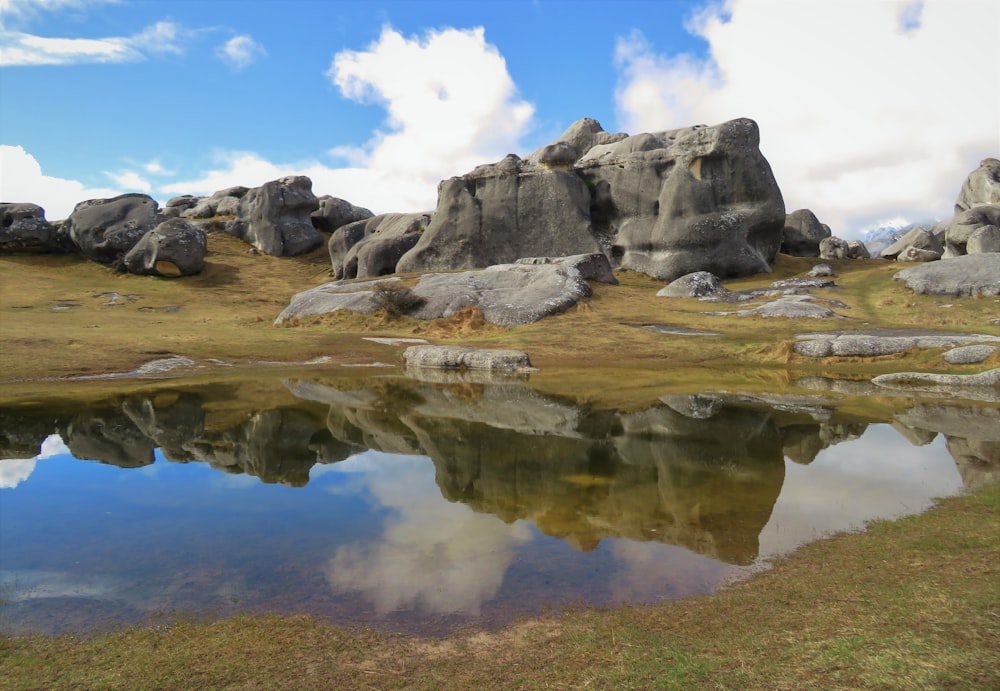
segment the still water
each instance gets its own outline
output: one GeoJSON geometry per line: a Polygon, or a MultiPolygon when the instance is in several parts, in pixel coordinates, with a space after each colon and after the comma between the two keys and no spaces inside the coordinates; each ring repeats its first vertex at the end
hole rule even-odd
{"type": "Polygon", "coordinates": [[[182,385],[99,400],[0,406],[0,631],[84,632],[184,617],[222,616],[243,611],[308,612],[335,621],[438,634],[468,624],[493,627],[520,616],[572,604],[648,603],[711,592],[811,540],[879,518],[920,512],[938,498],[996,478],[1000,457],[1000,408],[945,400],[898,402],[867,420],[843,410],[827,395],[758,396],[726,394],[666,396],[626,410],[601,409],[535,390],[523,382],[435,383],[388,376],[363,385],[313,379],[281,381],[277,386],[182,385]]]}

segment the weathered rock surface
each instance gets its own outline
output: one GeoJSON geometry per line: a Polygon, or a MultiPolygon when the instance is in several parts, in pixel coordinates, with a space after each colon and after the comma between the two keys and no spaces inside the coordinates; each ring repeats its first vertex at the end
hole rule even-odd
{"type": "Polygon", "coordinates": [[[176,202],[186,208],[179,214],[183,217],[193,220],[209,219],[216,217],[237,217],[240,213],[240,201],[248,194],[249,188],[242,186],[234,186],[216,192],[207,197],[194,198],[196,203],[192,204],[190,198],[176,198],[167,203],[176,202]]]}
{"type": "Polygon", "coordinates": [[[808,271],[808,277],[834,277],[834,270],[827,264],[818,264],[808,271]]]}
{"type": "Polygon", "coordinates": [[[407,367],[486,370],[496,372],[518,372],[533,371],[528,354],[521,351],[505,349],[483,349],[459,346],[441,345],[418,345],[407,348],[402,355],[407,367]]]}
{"type": "Polygon", "coordinates": [[[851,240],[849,241],[833,236],[822,239],[819,246],[819,258],[827,260],[856,259],[867,259],[871,256],[866,246],[860,240],[851,240]]]}
{"type": "Polygon", "coordinates": [[[85,256],[102,263],[110,263],[124,256],[144,235],[158,224],[158,203],[146,194],[125,194],[114,198],[90,200],[79,203],[67,220],[69,237],[85,256]]]}
{"type": "Polygon", "coordinates": [[[170,277],[193,275],[198,273],[202,270],[207,249],[207,240],[203,230],[182,218],[171,218],[145,234],[125,256],[124,265],[129,272],[134,274],[170,277]]]}
{"type": "Polygon", "coordinates": [[[377,311],[380,307],[378,295],[371,289],[380,284],[400,282],[398,278],[393,277],[384,279],[358,282],[338,281],[327,283],[299,293],[293,296],[289,304],[274,321],[274,325],[281,325],[296,318],[306,318],[334,312],[341,309],[367,314],[377,311]]]}
{"type": "Polygon", "coordinates": [[[171,218],[180,217],[186,211],[193,208],[198,205],[202,198],[194,195],[187,194],[169,199],[161,211],[161,215],[167,218],[171,218]]]}
{"type": "Polygon", "coordinates": [[[1000,337],[982,334],[948,333],[938,333],[927,331],[886,330],[874,330],[859,332],[840,332],[799,334],[793,346],[794,353],[809,357],[874,357],[904,352],[912,348],[939,348],[981,343],[1000,342],[1000,337]]]}
{"type": "Polygon", "coordinates": [[[1000,203],[1000,159],[989,157],[982,161],[978,169],[970,173],[964,182],[955,205],[955,215],[975,207],[986,204],[996,205],[1000,203]]]}
{"type": "Polygon", "coordinates": [[[947,374],[916,372],[904,372],[880,375],[871,380],[875,385],[899,388],[919,388],[923,386],[956,388],[977,387],[996,389],[1000,386],[1000,368],[976,374],[947,374]]]}
{"type": "Polygon", "coordinates": [[[975,364],[984,361],[993,355],[998,350],[997,346],[983,345],[973,345],[955,348],[944,353],[943,356],[944,360],[950,364],[962,365],[963,364],[975,364]]]}
{"type": "Polygon", "coordinates": [[[441,182],[434,218],[416,246],[400,260],[396,271],[420,271],[477,267],[513,261],[526,256],[554,256],[600,252],[608,254],[614,268],[637,270],[667,281],[703,269],[725,277],[767,271],[779,248],[785,215],[783,201],[768,164],[760,153],[757,125],[743,118],[712,127],[697,127],[631,136],[605,133],[592,119],[575,123],[558,141],[522,159],[512,155],[495,164],[481,166],[466,175],[441,182]]]}
{"type": "Polygon", "coordinates": [[[684,275],[674,280],[656,293],[657,297],[691,298],[709,296],[713,296],[731,292],[724,287],[720,278],[711,272],[700,271],[684,275]]]}
{"type": "Polygon", "coordinates": [[[991,296],[1000,295],[1000,253],[979,253],[950,258],[927,264],[907,268],[895,274],[894,280],[902,281],[907,287],[917,293],[963,297],[991,296]]]}
{"type": "Polygon", "coordinates": [[[992,252],[997,240],[997,226],[1000,226],[1000,203],[991,205],[980,205],[955,215],[950,221],[942,224],[945,252],[945,259],[984,251],[992,252]]]}
{"type": "Polygon", "coordinates": [[[916,254],[912,252],[907,255],[909,261],[932,261],[940,258],[945,250],[939,238],[929,230],[917,226],[907,233],[897,241],[882,251],[881,256],[887,259],[898,259],[907,249],[923,250],[927,254],[916,254]]]}
{"type": "Polygon", "coordinates": [[[601,253],[592,254],[573,255],[562,257],[531,257],[519,259],[516,263],[533,265],[542,264],[557,264],[576,269],[585,280],[615,285],[619,283],[614,274],[607,256],[601,253]]]}
{"type": "MultiPolygon", "coordinates": [[[[767,302],[762,305],[732,312],[710,313],[722,316],[731,315],[742,317],[785,318],[791,319],[806,318],[826,319],[831,318],[843,318],[843,316],[835,312],[823,303],[830,303],[830,301],[822,300],[810,295],[787,295],[767,302]]],[[[833,303],[842,306],[844,303],[833,303]]]]}
{"type": "Polygon", "coordinates": [[[821,242],[831,237],[831,231],[829,227],[821,223],[812,211],[808,209],[800,209],[787,214],[783,230],[780,251],[791,256],[806,257],[818,257],[821,253],[821,242]]]}
{"type": "Polygon", "coordinates": [[[589,284],[574,267],[560,264],[506,264],[489,267],[480,271],[423,275],[410,292],[424,303],[408,314],[419,319],[431,319],[450,316],[470,306],[481,310],[485,319],[491,323],[503,326],[514,326],[532,323],[546,316],[563,312],[581,299],[591,295],[589,284]]]}
{"type": "Polygon", "coordinates": [[[374,215],[369,209],[356,206],[348,201],[328,195],[323,195],[318,198],[319,207],[311,215],[312,223],[317,230],[328,233],[332,233],[340,227],[347,224],[374,217],[374,215]]]}
{"type": "Polygon", "coordinates": [[[69,238],[46,220],[44,209],[36,204],[28,203],[0,203],[0,253],[59,253],[72,251],[74,248],[69,238]]]}
{"type": "Polygon", "coordinates": [[[225,223],[225,231],[252,245],[264,253],[275,256],[293,256],[307,253],[322,245],[324,238],[313,226],[310,214],[319,207],[319,203],[312,191],[310,178],[303,176],[288,176],[248,190],[239,201],[236,220],[225,223]]]}
{"type": "Polygon", "coordinates": [[[334,231],[328,244],[333,276],[339,279],[370,278],[394,273],[401,257],[416,244],[429,225],[431,217],[429,213],[389,213],[358,220],[341,226],[334,231]]]}

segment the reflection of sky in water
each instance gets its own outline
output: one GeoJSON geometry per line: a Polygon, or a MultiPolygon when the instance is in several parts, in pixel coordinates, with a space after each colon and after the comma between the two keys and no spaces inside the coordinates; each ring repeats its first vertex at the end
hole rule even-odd
{"type": "MultiPolygon", "coordinates": [[[[27,615],[17,607],[49,601],[55,609],[45,615],[57,621],[82,602],[101,602],[136,619],[157,609],[225,613],[248,609],[323,612],[338,621],[373,621],[385,616],[476,617],[578,601],[600,604],[674,599],[709,592],[744,570],[669,544],[606,538],[591,552],[580,552],[520,519],[510,523],[443,498],[428,458],[365,452],[338,463],[313,466],[306,488],[266,485],[250,475],[223,473],[203,463],[169,463],[157,451],[155,464],[130,470],[71,458],[59,437],[51,436],[35,458],[0,461],[0,594],[9,603],[0,609],[0,624],[27,615]]],[[[808,466],[786,461],[784,485],[760,538],[760,558],[767,559],[834,531],[861,528],[866,520],[922,511],[936,498],[961,491],[961,479],[941,437],[925,447],[913,447],[888,425],[872,425],[860,439],[826,448],[808,466]]]]}
{"type": "Polygon", "coordinates": [[[417,609],[436,614],[464,613],[478,614],[482,603],[496,595],[517,546],[531,539],[532,534],[527,525],[519,521],[509,525],[492,515],[475,513],[465,505],[443,501],[434,479],[434,466],[424,457],[390,456],[368,452],[336,465],[333,469],[358,475],[367,492],[378,505],[392,510],[377,541],[342,545],[328,564],[328,579],[334,591],[361,591],[380,615],[399,609],[417,609]]]}
{"type": "Polygon", "coordinates": [[[808,541],[840,531],[861,529],[866,521],[921,512],[931,506],[933,499],[953,495],[962,490],[962,481],[954,462],[946,450],[943,435],[924,446],[911,446],[889,425],[870,425],[860,441],[843,443],[823,450],[811,464],[803,466],[787,460],[784,482],[770,519],[760,535],[760,557],[764,559],[783,554],[808,541]]]}

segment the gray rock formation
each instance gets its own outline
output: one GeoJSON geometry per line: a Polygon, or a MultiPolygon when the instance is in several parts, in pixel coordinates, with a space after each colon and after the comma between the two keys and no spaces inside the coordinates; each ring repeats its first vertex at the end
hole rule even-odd
{"type": "Polygon", "coordinates": [[[809,357],[876,357],[904,352],[913,348],[938,348],[983,343],[1000,342],[1000,337],[982,334],[953,333],[924,331],[886,330],[873,330],[867,331],[799,334],[792,348],[797,354],[809,357]]]}
{"type": "Polygon", "coordinates": [[[800,209],[787,214],[782,234],[781,246],[780,251],[786,255],[801,257],[816,257],[821,256],[821,242],[831,237],[831,232],[829,227],[821,223],[812,211],[808,209],[800,209]]]}
{"type": "Polygon", "coordinates": [[[816,264],[808,273],[808,277],[832,277],[835,275],[833,269],[827,264],[816,264]]]}
{"type": "Polygon", "coordinates": [[[420,345],[408,347],[402,355],[407,367],[428,368],[485,370],[496,372],[518,372],[533,371],[528,354],[522,351],[503,349],[483,349],[459,346],[441,345],[420,345]]]}
{"type": "Polygon", "coordinates": [[[516,263],[533,265],[544,264],[557,264],[573,268],[586,280],[615,285],[619,283],[614,274],[607,256],[599,253],[559,257],[531,257],[519,259],[516,263]]]}
{"type": "Polygon", "coordinates": [[[69,237],[85,256],[102,263],[110,263],[122,257],[149,231],[158,225],[158,203],[146,194],[125,194],[114,198],[90,200],[78,203],[67,221],[69,237]]]}
{"type": "Polygon", "coordinates": [[[657,292],[656,297],[691,298],[709,296],[714,296],[731,292],[724,287],[720,278],[708,271],[698,271],[679,277],[657,292]]]}
{"type": "Polygon", "coordinates": [[[978,169],[970,173],[964,182],[955,205],[955,215],[975,207],[986,204],[995,205],[1000,204],[1000,160],[990,157],[982,161],[978,169]]]}
{"type": "Polygon", "coordinates": [[[75,249],[68,237],[45,219],[44,209],[36,204],[28,203],[0,203],[0,253],[59,253],[71,251],[75,249]]]}
{"type": "Polygon", "coordinates": [[[240,201],[248,194],[249,188],[242,186],[236,186],[217,191],[208,197],[196,198],[196,203],[191,205],[189,200],[182,198],[175,198],[182,201],[186,208],[180,215],[185,218],[193,220],[202,220],[220,217],[234,218],[240,214],[240,201]]]}
{"type": "Polygon", "coordinates": [[[939,238],[929,230],[917,227],[907,233],[897,241],[882,251],[881,256],[887,259],[896,259],[910,248],[925,251],[929,254],[917,254],[911,253],[906,256],[910,257],[909,261],[932,261],[940,258],[945,250],[939,238]],[[921,259],[917,257],[927,257],[921,259]]]}
{"type": "Polygon", "coordinates": [[[343,225],[370,218],[374,215],[369,209],[356,206],[345,200],[327,195],[323,195],[318,198],[319,207],[311,215],[312,223],[317,230],[328,233],[332,233],[343,225]]]}
{"type": "Polygon", "coordinates": [[[950,258],[983,251],[992,252],[997,242],[998,226],[1000,226],[1000,203],[991,205],[980,205],[957,214],[949,222],[942,224],[945,250],[944,257],[950,258]]]}
{"type": "Polygon", "coordinates": [[[830,301],[822,300],[810,295],[786,295],[757,306],[733,312],[710,313],[722,316],[731,315],[742,317],[785,318],[791,319],[806,318],[820,319],[835,318],[843,318],[843,316],[835,312],[826,305],[821,303],[829,303],[830,301]]]}
{"type": "Polygon", "coordinates": [[[866,246],[860,240],[853,240],[847,241],[837,237],[831,236],[820,241],[819,248],[819,257],[826,260],[857,259],[867,259],[871,256],[866,246]]]}
{"type": "Polygon", "coordinates": [[[907,287],[917,293],[963,297],[989,296],[1000,295],[1000,253],[979,253],[950,258],[935,262],[907,268],[895,274],[894,280],[902,281],[907,287]]]}
{"type": "Polygon", "coordinates": [[[180,195],[182,196],[172,198],[167,201],[165,206],[161,211],[161,215],[168,218],[173,218],[182,216],[184,212],[197,206],[202,198],[194,195],[180,195]]]}
{"type": "Polygon", "coordinates": [[[279,326],[297,319],[312,317],[330,313],[343,309],[366,314],[377,311],[380,307],[376,294],[372,288],[385,283],[398,283],[399,279],[394,277],[385,279],[359,282],[343,281],[330,282],[299,293],[293,296],[289,304],[274,321],[274,325],[279,326]]]}
{"type": "MultiPolygon", "coordinates": [[[[272,181],[247,191],[238,204],[237,219],[226,223],[225,230],[267,254],[275,256],[293,256],[307,253],[322,245],[324,238],[313,226],[310,214],[319,207],[319,203],[312,191],[310,178],[303,176],[291,176],[272,181]]],[[[216,206],[216,215],[220,215],[220,207],[216,206]]]]}
{"type": "Polygon", "coordinates": [[[1000,367],[982,373],[965,375],[957,374],[945,374],[918,372],[903,372],[880,375],[873,378],[872,382],[878,386],[901,389],[930,390],[980,388],[992,390],[996,395],[990,396],[990,400],[1000,400],[1000,367]]]}
{"type": "Polygon", "coordinates": [[[997,346],[983,345],[973,345],[955,348],[944,353],[943,356],[944,360],[950,364],[962,365],[967,364],[975,364],[984,361],[993,355],[997,350],[997,346]]]}
{"type": "Polygon", "coordinates": [[[431,217],[429,213],[412,213],[406,214],[390,213],[359,220],[341,226],[333,232],[328,244],[333,276],[338,279],[369,278],[395,273],[398,262],[405,253],[415,245],[429,225],[431,217]]]}
{"type": "Polygon", "coordinates": [[[561,264],[503,264],[489,267],[481,271],[424,274],[410,292],[424,303],[409,313],[419,319],[431,319],[450,316],[470,306],[481,310],[485,319],[491,323],[503,326],[515,326],[533,323],[546,316],[563,312],[581,299],[591,295],[590,285],[574,267],[561,264]]]}
{"type": "Polygon", "coordinates": [[[124,264],[127,270],[132,274],[172,277],[184,276],[197,274],[202,270],[207,249],[206,235],[202,229],[182,218],[171,218],[145,234],[133,248],[125,255],[124,264]]]}
{"type": "Polygon", "coordinates": [[[399,272],[467,268],[509,262],[528,256],[554,256],[600,252],[609,255],[613,267],[640,271],[667,281],[701,269],[726,277],[767,271],[778,250],[785,218],[783,201],[768,164],[759,151],[759,134],[755,122],[743,118],[712,127],[698,127],[632,136],[605,133],[594,120],[578,121],[557,141],[522,160],[512,155],[497,163],[478,167],[467,175],[441,182],[437,209],[428,230],[396,266],[399,272]]]}

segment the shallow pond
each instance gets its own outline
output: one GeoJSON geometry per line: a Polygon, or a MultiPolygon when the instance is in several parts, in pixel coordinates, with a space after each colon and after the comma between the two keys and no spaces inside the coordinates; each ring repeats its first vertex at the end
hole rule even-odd
{"type": "Polygon", "coordinates": [[[627,410],[601,409],[537,391],[523,382],[427,382],[386,375],[363,385],[289,378],[270,391],[267,386],[159,384],[155,391],[108,396],[97,402],[14,403],[0,407],[0,532],[0,631],[85,632],[135,623],[256,611],[307,612],[338,622],[440,634],[461,625],[498,626],[516,617],[570,604],[645,603],[709,593],[811,540],[876,519],[923,511],[937,498],[994,478],[1000,459],[1000,408],[942,400],[908,401],[870,421],[843,413],[828,395],[670,395],[627,410]]]}

